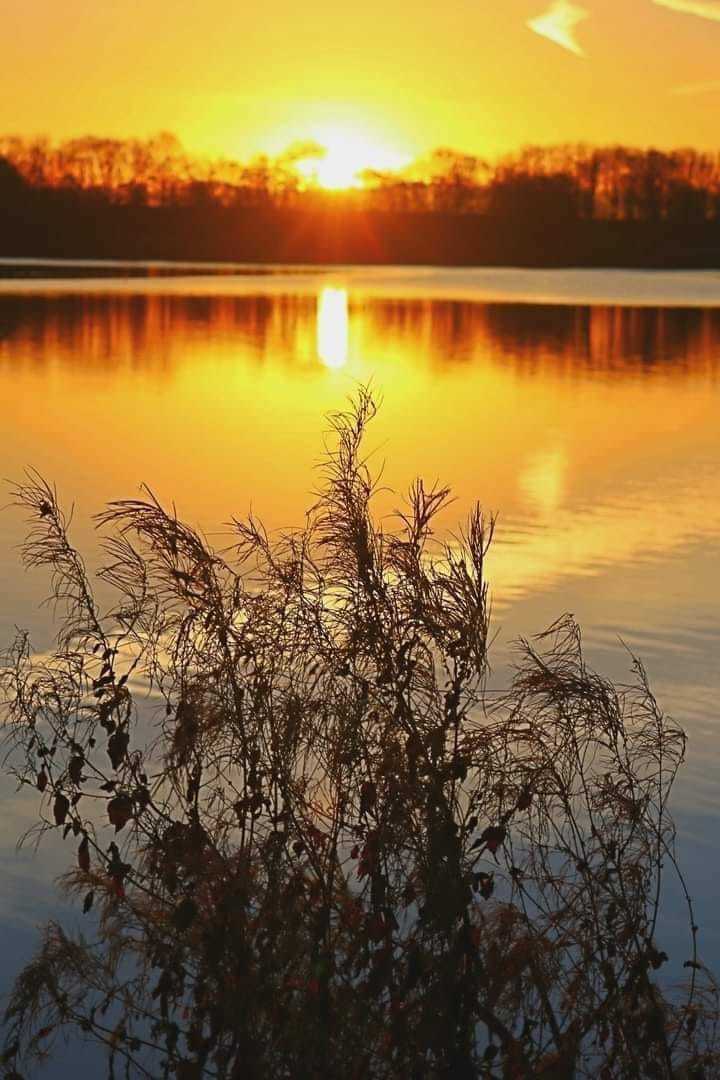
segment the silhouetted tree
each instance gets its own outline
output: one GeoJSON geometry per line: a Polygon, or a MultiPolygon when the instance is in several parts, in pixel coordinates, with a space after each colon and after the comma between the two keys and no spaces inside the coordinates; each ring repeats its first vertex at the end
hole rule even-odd
{"type": "Polygon", "coordinates": [[[28,186],[18,169],[6,158],[0,157],[0,206],[11,206],[27,196],[28,186]]]}
{"type": "Polygon", "coordinates": [[[720,219],[720,158],[691,149],[666,152],[619,147],[593,148],[582,146],[528,147],[493,164],[474,156],[442,148],[399,172],[368,170],[364,173],[365,189],[338,193],[322,192],[296,170],[297,163],[323,152],[315,143],[296,144],[273,159],[263,154],[249,162],[199,159],[187,153],[173,134],[163,133],[146,140],[120,140],[88,136],[53,144],[42,138],[0,137],[0,152],[33,188],[74,191],[115,203],[205,207],[213,205],[232,207],[372,208],[396,212],[477,213],[526,221],[545,218],[553,222],[571,222],[579,219],[693,223],[720,219]]]}

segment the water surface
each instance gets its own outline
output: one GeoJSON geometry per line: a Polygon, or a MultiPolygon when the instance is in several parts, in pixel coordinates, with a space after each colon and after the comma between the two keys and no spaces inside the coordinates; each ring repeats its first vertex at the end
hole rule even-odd
{"type": "MultiPolygon", "coordinates": [[[[414,475],[451,482],[458,499],[444,521],[449,529],[476,499],[500,517],[490,568],[497,640],[492,651],[497,680],[503,681],[514,636],[538,632],[566,610],[581,621],[590,658],[615,679],[628,675],[629,659],[621,638],[644,659],[658,696],[690,733],[689,755],[673,801],[682,832],[680,849],[705,932],[706,953],[720,963],[716,830],[720,766],[716,729],[720,681],[717,659],[720,636],[720,279],[717,275],[547,271],[348,270],[202,274],[97,279],[75,278],[70,276],[0,281],[0,382],[4,412],[0,476],[16,478],[30,465],[55,482],[66,504],[74,503],[74,536],[95,560],[97,549],[90,518],[108,499],[135,496],[142,482],[223,544],[223,523],[252,509],[272,528],[299,523],[313,496],[328,411],[341,407],[358,383],[371,380],[383,404],[367,441],[387,485],[403,491],[414,475]]],[[[34,807],[0,780],[0,943],[5,950],[4,979],[31,944],[33,927],[55,904],[49,882],[64,860],[60,851],[15,854],[15,839],[34,807]]],[[[17,572],[20,517],[10,510],[0,518],[0,639],[7,643],[17,625],[31,628],[38,649],[47,647],[52,632],[41,577],[17,572]]],[[[380,509],[387,514],[400,500],[384,494],[380,509]]]]}

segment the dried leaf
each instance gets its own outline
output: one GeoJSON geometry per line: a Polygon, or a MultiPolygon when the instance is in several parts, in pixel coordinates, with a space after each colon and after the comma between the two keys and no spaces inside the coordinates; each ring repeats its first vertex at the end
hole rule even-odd
{"type": "Polygon", "coordinates": [[[112,892],[119,899],[124,899],[126,895],[123,882],[123,878],[118,874],[112,874],[110,878],[112,892]]]}
{"type": "Polygon", "coordinates": [[[360,799],[360,815],[368,813],[370,809],[374,806],[377,798],[377,792],[375,784],[369,781],[362,784],[360,799]]]}
{"type": "Polygon", "coordinates": [[[132,801],[128,795],[118,795],[109,801],[107,809],[110,822],[115,828],[116,833],[123,829],[124,827],[132,817],[133,809],[132,801]]]}
{"type": "Polygon", "coordinates": [[[70,806],[69,800],[63,793],[58,793],[55,798],[53,806],[54,819],[57,826],[64,825],[70,806]]]}
{"type": "Polygon", "coordinates": [[[71,781],[75,784],[80,784],[82,777],[82,771],[84,763],[84,757],[77,755],[70,759],[68,767],[68,774],[71,781]]]}
{"type": "Polygon", "coordinates": [[[476,875],[475,882],[475,886],[483,898],[487,900],[492,896],[494,889],[494,874],[480,873],[476,875]]]}
{"type": "Polygon", "coordinates": [[[84,872],[89,872],[90,868],[90,857],[88,836],[85,836],[80,842],[77,855],[79,868],[84,872]]]}
{"type": "Polygon", "coordinates": [[[517,803],[517,809],[520,811],[525,811],[531,807],[533,795],[531,790],[527,785],[521,793],[517,803]]]}
{"type": "Polygon", "coordinates": [[[114,769],[118,769],[126,755],[129,743],[129,734],[123,730],[116,730],[110,737],[108,741],[108,754],[114,769]]]}
{"type": "Polygon", "coordinates": [[[488,850],[493,854],[495,854],[504,841],[506,836],[506,829],[501,826],[492,826],[485,829],[480,838],[480,843],[485,844],[488,850]]]}
{"type": "Polygon", "coordinates": [[[183,932],[191,926],[197,916],[198,912],[197,906],[191,897],[185,897],[178,905],[175,909],[172,915],[172,920],[173,924],[178,931],[183,932]]]}

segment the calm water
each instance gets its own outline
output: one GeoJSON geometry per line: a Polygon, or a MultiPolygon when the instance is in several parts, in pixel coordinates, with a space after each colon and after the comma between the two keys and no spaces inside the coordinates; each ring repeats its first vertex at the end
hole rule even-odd
{"type": "MultiPolygon", "coordinates": [[[[29,464],[56,482],[65,503],[75,502],[75,537],[92,555],[96,550],[90,518],[110,498],[134,496],[143,482],[223,543],[222,523],[251,509],[273,527],[298,523],[309,503],[328,410],[339,408],[357,383],[371,379],[384,403],[368,439],[388,484],[403,490],[414,475],[451,482],[458,498],[446,520],[450,528],[476,498],[500,516],[491,566],[496,631],[493,664],[501,681],[513,637],[539,631],[567,610],[582,623],[590,658],[612,677],[624,678],[630,665],[620,637],[643,657],[661,701],[690,734],[689,755],[673,801],[682,834],[681,852],[704,929],[705,953],[720,967],[719,880],[715,875],[720,774],[716,728],[720,690],[720,276],[711,274],[393,270],[104,280],[0,281],[1,477],[18,478],[29,464]]],[[[63,864],[62,851],[14,852],[16,836],[32,818],[33,806],[0,780],[0,946],[4,951],[0,990],[32,945],[35,924],[57,907],[50,881],[63,864]]],[[[0,640],[7,643],[17,624],[31,629],[38,649],[50,641],[49,613],[40,607],[46,582],[18,571],[16,549],[23,525],[12,510],[0,515],[0,640]]]]}

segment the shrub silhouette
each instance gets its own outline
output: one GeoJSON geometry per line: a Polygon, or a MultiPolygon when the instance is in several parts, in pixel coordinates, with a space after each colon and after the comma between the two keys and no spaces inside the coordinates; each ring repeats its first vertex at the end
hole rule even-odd
{"type": "Polygon", "coordinates": [[[64,880],[88,916],[87,938],[49,924],[36,958],[19,975],[6,1014],[5,1062],[8,1077],[50,1050],[56,1033],[73,1029],[108,1046],[111,1075],[159,1077],[659,1077],[708,1075],[717,1064],[715,987],[694,953],[683,990],[660,989],[657,974],[667,959],[657,938],[663,866],[676,868],[667,797],[684,752],[684,735],[660,711],[637,661],[631,686],[614,687],[586,665],[576,624],[566,616],[538,639],[519,643],[515,679],[504,695],[486,691],[489,609],[484,564],[494,525],[475,508],[461,534],[444,543],[433,537],[433,523],[449,492],[416,482],[392,527],[380,526],[371,507],[376,484],[362,456],[362,437],[376,407],[363,389],[348,413],[335,415],[319,495],[303,529],[270,537],[256,521],[234,522],[234,547],[221,554],[154,500],[113,503],[100,517],[107,560],[101,576],[118,600],[102,615],[52,488],[33,475],[15,493],[32,521],[24,561],[48,569],[61,618],[57,648],[37,658],[23,635],[8,654],[2,676],[2,700],[16,776],[41,792],[43,829],[74,844],[77,864],[64,880]]]}

